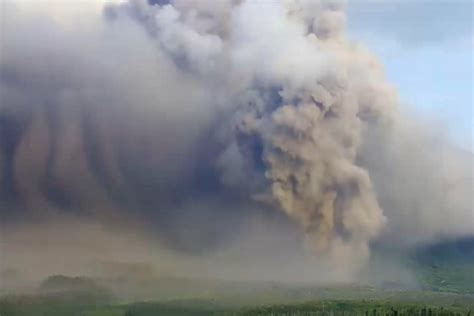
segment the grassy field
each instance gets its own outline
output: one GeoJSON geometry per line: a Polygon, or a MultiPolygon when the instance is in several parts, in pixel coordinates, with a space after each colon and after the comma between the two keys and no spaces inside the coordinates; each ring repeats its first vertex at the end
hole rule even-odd
{"type": "MultiPolygon", "coordinates": [[[[449,292],[450,286],[455,285],[456,278],[438,274],[439,268],[433,268],[434,272],[429,270],[424,272],[426,276],[444,281],[439,288],[429,283],[429,287],[420,290],[394,289],[355,285],[345,285],[322,287],[259,282],[238,282],[176,278],[155,278],[140,280],[92,280],[80,278],[63,278],[53,277],[36,291],[28,295],[16,294],[5,294],[0,297],[0,316],[154,316],[217,315],[228,316],[279,315],[283,316],[296,315],[362,315],[366,316],[387,315],[399,316],[406,315],[432,316],[439,315],[467,315],[474,316],[474,295],[468,286],[466,291],[456,286],[455,291],[449,292]],[[431,286],[436,290],[428,290],[431,286]]],[[[467,280],[463,279],[460,285],[465,286],[467,280]]]]}
{"type": "MultiPolygon", "coordinates": [[[[193,280],[190,284],[194,284],[195,295],[201,293],[200,298],[172,300],[157,297],[150,301],[139,303],[127,303],[119,300],[111,301],[109,295],[104,295],[103,291],[97,291],[95,286],[89,286],[89,291],[84,287],[56,292],[48,292],[26,295],[7,295],[0,298],[0,316],[150,316],[163,315],[167,316],[204,315],[241,316],[266,315],[365,315],[369,316],[384,315],[418,315],[423,316],[446,315],[474,315],[474,294],[467,294],[426,291],[399,291],[356,286],[320,287],[300,287],[271,284],[257,287],[253,284],[208,282],[198,287],[199,281],[193,280]],[[216,291],[212,292],[201,290],[212,285],[216,291]]],[[[177,287],[186,286],[185,280],[180,280],[171,292],[176,294],[177,287]]],[[[165,285],[172,287],[173,282],[167,278],[165,285]]]]}
{"type": "Polygon", "coordinates": [[[431,316],[439,315],[444,316],[472,315],[472,307],[467,306],[440,306],[436,304],[430,305],[407,303],[397,303],[386,301],[317,301],[295,304],[273,305],[266,305],[254,307],[226,307],[211,301],[184,301],[153,303],[139,303],[123,305],[99,305],[83,304],[71,302],[62,302],[44,298],[17,298],[4,298],[0,303],[0,315],[5,316],[157,316],[161,315],[170,316],[201,316],[209,315],[236,316],[279,315],[283,316],[314,315],[362,315],[366,316],[387,315],[399,316],[408,315],[431,316]]]}

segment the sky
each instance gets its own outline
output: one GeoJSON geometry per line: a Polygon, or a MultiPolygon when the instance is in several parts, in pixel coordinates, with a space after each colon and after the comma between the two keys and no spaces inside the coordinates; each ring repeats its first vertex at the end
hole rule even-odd
{"type": "Polygon", "coordinates": [[[402,0],[376,1],[357,0],[348,2],[348,31],[351,38],[362,42],[381,59],[390,80],[397,86],[402,102],[433,120],[447,126],[449,138],[456,144],[467,150],[474,151],[473,132],[473,54],[473,2],[469,0],[402,0]]]}

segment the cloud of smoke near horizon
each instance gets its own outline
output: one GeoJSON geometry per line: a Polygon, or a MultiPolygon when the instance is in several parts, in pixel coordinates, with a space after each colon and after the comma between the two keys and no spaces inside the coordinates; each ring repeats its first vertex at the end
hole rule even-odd
{"type": "Polygon", "coordinates": [[[345,4],[341,1],[170,1],[131,0],[105,3],[100,7],[92,3],[46,4],[22,0],[6,2],[2,19],[2,49],[0,59],[0,108],[1,214],[5,227],[69,217],[81,221],[97,221],[108,229],[137,223],[137,229],[149,231],[144,239],[158,240],[174,251],[201,254],[207,250],[226,246],[226,241],[242,237],[251,218],[276,223],[282,234],[300,230],[310,250],[319,257],[357,267],[368,255],[371,242],[395,242],[402,245],[473,234],[472,185],[472,155],[449,147],[440,131],[403,112],[394,89],[386,80],[382,65],[364,47],[345,38],[345,4]]]}

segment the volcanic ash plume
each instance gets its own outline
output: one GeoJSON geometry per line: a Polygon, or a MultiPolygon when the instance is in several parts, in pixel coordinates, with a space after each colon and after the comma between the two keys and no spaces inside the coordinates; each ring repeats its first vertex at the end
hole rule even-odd
{"type": "MultiPolygon", "coordinates": [[[[250,62],[265,67],[252,74],[252,82],[263,87],[253,91],[249,100],[245,99],[235,119],[235,133],[237,146],[250,169],[246,171],[262,174],[264,192],[252,195],[257,199],[273,204],[302,225],[314,248],[318,251],[333,251],[342,246],[356,249],[363,253],[367,251],[367,242],[376,235],[383,226],[384,218],[378,203],[367,171],[355,164],[364,130],[389,119],[393,97],[389,88],[384,85],[376,84],[382,77],[375,61],[345,41],[343,33],[344,15],[342,6],[333,2],[295,2],[280,6],[260,6],[261,12],[271,12],[268,17],[263,18],[250,41],[238,44],[245,49],[256,47],[272,50],[250,62]],[[276,22],[286,25],[284,35],[272,27],[276,22]],[[308,16],[307,12],[312,12],[315,16],[308,16]]],[[[243,17],[252,17],[254,5],[249,4],[240,9],[243,17]]]]}
{"type": "Polygon", "coordinates": [[[389,119],[393,100],[390,88],[385,85],[377,62],[359,48],[348,43],[344,37],[344,6],[336,1],[289,1],[261,3],[255,1],[219,3],[176,1],[171,5],[151,6],[139,1],[131,1],[127,6],[119,8],[109,7],[108,14],[113,17],[120,15],[124,10],[141,22],[160,48],[188,73],[210,82],[223,82],[227,107],[235,107],[236,114],[230,115],[233,126],[232,136],[225,139],[225,143],[230,143],[228,156],[240,155],[238,166],[224,155],[219,161],[226,181],[241,189],[247,187],[248,183],[236,183],[240,179],[232,179],[232,169],[243,168],[239,174],[247,174],[256,185],[248,195],[281,210],[302,225],[315,250],[330,251],[337,245],[356,247],[357,251],[367,252],[367,242],[378,233],[385,221],[379,206],[367,171],[355,164],[364,130],[389,119]]]}
{"type": "MultiPolygon", "coordinates": [[[[2,196],[12,200],[2,204],[3,217],[26,222],[30,212],[40,217],[63,215],[96,220],[110,226],[135,218],[173,249],[200,252],[236,232],[238,219],[251,218],[255,212],[282,214],[300,226],[317,257],[350,259],[367,257],[370,243],[394,217],[398,226],[412,222],[425,195],[417,191],[424,188],[413,183],[409,207],[402,213],[393,206],[404,206],[405,196],[391,196],[407,180],[400,176],[415,158],[408,146],[394,140],[403,135],[418,139],[418,134],[398,133],[404,125],[395,90],[388,84],[378,61],[362,47],[345,39],[345,3],[336,0],[226,1],[197,0],[149,1],[143,0],[109,1],[95,14],[96,4],[80,1],[70,5],[41,6],[36,1],[7,2],[2,43],[1,74],[2,196]],[[91,10],[73,11],[75,7],[90,6],[91,10]],[[391,170],[390,182],[383,177],[387,169],[391,170]],[[371,178],[375,173],[379,180],[375,188],[371,178]],[[31,34],[44,34],[40,41],[31,34]],[[381,211],[389,205],[390,212],[381,211]]],[[[465,215],[472,211],[466,203],[454,203],[465,215]]],[[[416,169],[429,175],[437,167],[433,166],[416,169]]],[[[430,224],[426,229],[437,233],[440,227],[430,224]]],[[[441,179],[433,190],[444,187],[441,179]]],[[[441,219],[450,213],[439,211],[441,219]]],[[[449,216],[456,217],[457,208],[449,216]]]]}

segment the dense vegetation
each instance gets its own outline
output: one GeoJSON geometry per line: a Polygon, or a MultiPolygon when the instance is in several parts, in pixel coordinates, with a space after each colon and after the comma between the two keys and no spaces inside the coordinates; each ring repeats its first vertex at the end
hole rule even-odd
{"type": "Polygon", "coordinates": [[[470,237],[451,241],[447,241],[424,247],[417,249],[413,254],[415,265],[414,269],[418,278],[424,289],[435,291],[444,291],[462,293],[474,293],[474,237],[470,237]]]}
{"type": "Polygon", "coordinates": [[[471,310],[464,308],[449,307],[451,308],[427,306],[412,304],[398,304],[396,305],[385,302],[358,302],[334,301],[332,302],[324,302],[295,305],[287,305],[267,307],[262,307],[250,310],[239,314],[248,316],[267,315],[279,315],[284,316],[289,315],[300,316],[336,316],[349,315],[372,316],[444,316],[467,315],[471,315],[471,310]]]}
{"type": "Polygon", "coordinates": [[[408,303],[395,303],[387,301],[372,301],[368,300],[348,301],[318,301],[296,304],[274,305],[255,307],[226,307],[215,302],[194,300],[156,303],[140,303],[120,305],[103,305],[90,301],[83,297],[72,297],[64,296],[29,296],[5,297],[0,300],[0,315],[5,316],[157,316],[161,315],[172,316],[205,316],[209,315],[220,316],[253,316],[262,315],[285,316],[337,316],[341,315],[380,316],[403,316],[407,315],[426,316],[472,316],[472,306],[436,306],[436,301],[431,305],[427,305],[408,303]]]}

